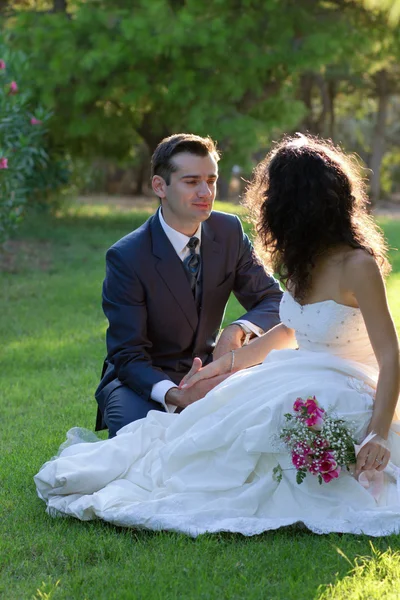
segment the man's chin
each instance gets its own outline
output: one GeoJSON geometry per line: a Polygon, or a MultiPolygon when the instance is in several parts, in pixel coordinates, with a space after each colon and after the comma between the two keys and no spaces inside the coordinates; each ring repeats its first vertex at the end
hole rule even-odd
{"type": "Polygon", "coordinates": [[[212,206],[208,205],[203,206],[199,205],[200,206],[195,206],[195,211],[196,217],[202,220],[203,220],[207,219],[210,215],[212,211],[212,206]]]}

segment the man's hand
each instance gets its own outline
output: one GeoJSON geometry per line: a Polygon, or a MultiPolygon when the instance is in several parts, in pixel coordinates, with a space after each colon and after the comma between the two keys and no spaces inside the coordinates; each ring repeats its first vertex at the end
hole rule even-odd
{"type": "Polygon", "coordinates": [[[234,349],[241,348],[246,335],[240,325],[236,324],[232,324],[224,329],[217,343],[213,353],[213,359],[216,360],[225,354],[229,352],[234,349]]]}
{"type": "Polygon", "coordinates": [[[175,387],[170,389],[165,396],[166,403],[182,408],[182,409],[202,398],[212,389],[227,378],[231,374],[227,374],[214,377],[200,381],[187,389],[182,389],[175,387]]]}

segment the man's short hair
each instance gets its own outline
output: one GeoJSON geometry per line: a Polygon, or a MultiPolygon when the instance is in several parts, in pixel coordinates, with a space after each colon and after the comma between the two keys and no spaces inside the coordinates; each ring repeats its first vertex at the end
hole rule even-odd
{"type": "Polygon", "coordinates": [[[169,186],[171,173],[175,172],[178,169],[171,159],[178,154],[186,152],[192,154],[203,157],[209,154],[218,162],[220,156],[215,144],[210,137],[202,137],[192,134],[181,133],[172,135],[163,139],[158,145],[153,154],[151,162],[151,176],[158,175],[163,178],[169,186]]]}

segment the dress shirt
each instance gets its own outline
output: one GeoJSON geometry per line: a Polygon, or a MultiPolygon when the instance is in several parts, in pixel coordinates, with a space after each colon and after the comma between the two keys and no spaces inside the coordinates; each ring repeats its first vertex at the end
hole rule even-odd
{"type": "MultiPolygon", "coordinates": [[[[199,243],[196,248],[196,253],[200,253],[201,239],[201,223],[193,236],[188,236],[174,229],[166,223],[163,217],[161,207],[158,213],[161,226],[181,261],[182,261],[191,253],[187,245],[191,237],[198,237],[199,243]]],[[[159,382],[152,386],[151,398],[160,403],[165,407],[167,411],[173,413],[178,408],[165,402],[165,397],[168,391],[177,385],[168,379],[159,382]]],[[[247,320],[238,320],[233,322],[237,324],[242,324],[253,332],[257,336],[263,335],[263,330],[247,320]]]]}

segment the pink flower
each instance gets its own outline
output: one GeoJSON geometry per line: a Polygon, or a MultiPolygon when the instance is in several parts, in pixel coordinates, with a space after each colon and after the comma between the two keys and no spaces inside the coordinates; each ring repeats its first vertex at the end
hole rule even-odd
{"type": "Polygon", "coordinates": [[[296,469],[299,469],[305,466],[307,462],[306,456],[303,454],[292,453],[292,462],[296,469]]]}
{"type": "Polygon", "coordinates": [[[299,441],[295,446],[292,453],[307,456],[313,453],[313,450],[308,446],[306,442],[302,441],[299,441]]]}
{"type": "Polygon", "coordinates": [[[6,68],[6,64],[4,60],[0,59],[0,70],[5,70],[6,68]]]}
{"type": "Polygon", "coordinates": [[[42,123],[42,121],[37,119],[34,117],[30,119],[31,126],[32,125],[41,125],[42,123]]]}
{"type": "Polygon", "coordinates": [[[341,468],[338,465],[337,469],[334,470],[327,473],[321,473],[321,477],[323,478],[324,482],[329,483],[332,479],[340,477],[339,476],[341,468]]]}
{"type": "Polygon", "coordinates": [[[322,457],[320,463],[319,472],[325,482],[329,482],[333,479],[338,477],[341,470],[341,467],[338,465],[332,452],[325,452],[322,457]]]}
{"type": "Polygon", "coordinates": [[[297,398],[295,402],[294,403],[293,407],[294,411],[299,412],[305,404],[302,398],[297,398]]]}
{"type": "Polygon", "coordinates": [[[320,411],[321,413],[325,413],[324,409],[320,408],[315,396],[311,397],[308,397],[305,403],[304,403],[307,409],[307,412],[310,414],[315,413],[313,412],[320,411]]]}
{"type": "Polygon", "coordinates": [[[321,450],[325,448],[328,448],[330,444],[329,441],[321,437],[317,437],[319,438],[316,438],[313,444],[314,448],[321,450]]]}
{"type": "Polygon", "coordinates": [[[18,93],[18,86],[16,82],[14,81],[13,80],[10,84],[9,88],[9,93],[10,95],[14,95],[18,93]]]}
{"type": "Polygon", "coordinates": [[[308,469],[309,472],[314,475],[318,475],[320,472],[321,461],[317,459],[314,459],[309,466],[308,469]]]}
{"type": "Polygon", "coordinates": [[[316,430],[321,429],[323,422],[323,416],[325,413],[324,409],[320,408],[316,400],[315,396],[313,397],[309,397],[304,404],[308,414],[309,415],[305,422],[307,426],[316,430]]]}
{"type": "Polygon", "coordinates": [[[337,463],[335,459],[332,455],[331,453],[325,453],[322,458],[320,462],[320,471],[321,473],[325,473],[335,469],[337,467],[337,463]]]}
{"type": "Polygon", "coordinates": [[[322,428],[323,420],[323,419],[320,415],[316,414],[312,414],[310,417],[305,420],[306,425],[311,428],[318,431],[322,428]]]}
{"type": "Polygon", "coordinates": [[[8,167],[8,159],[4,157],[2,158],[0,158],[0,169],[7,169],[8,167]]]}

